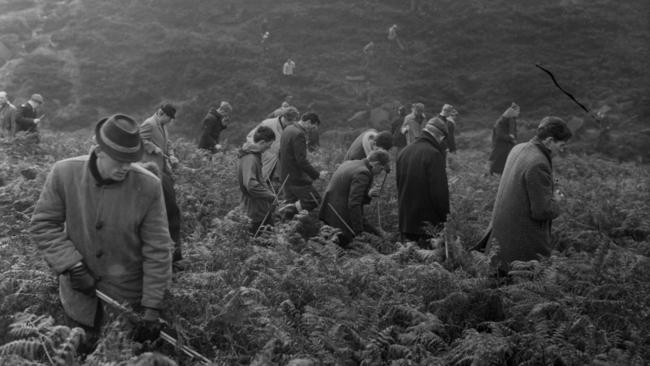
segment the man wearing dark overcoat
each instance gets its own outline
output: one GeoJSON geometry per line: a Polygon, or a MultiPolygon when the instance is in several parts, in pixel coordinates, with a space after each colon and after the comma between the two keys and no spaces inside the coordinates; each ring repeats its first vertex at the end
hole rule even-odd
{"type": "Polygon", "coordinates": [[[507,157],[510,151],[516,143],[517,135],[517,123],[516,118],[519,116],[520,110],[519,106],[513,103],[500,117],[496,122],[493,128],[492,139],[492,151],[489,158],[490,165],[489,172],[491,174],[501,174],[503,171],[507,157]]]}
{"type": "Polygon", "coordinates": [[[198,148],[204,150],[215,153],[221,149],[221,145],[219,143],[220,134],[227,127],[229,116],[232,111],[232,107],[229,102],[222,101],[218,108],[212,107],[203,119],[201,123],[201,130],[198,143],[198,148]]]}
{"type": "Polygon", "coordinates": [[[425,229],[428,224],[435,227],[445,222],[449,209],[449,194],[446,170],[446,152],[442,142],[448,134],[446,124],[437,117],[428,121],[420,137],[403,149],[397,157],[396,170],[398,201],[399,227],[403,240],[416,241],[421,245],[427,246],[426,241],[430,236],[425,229]]]}

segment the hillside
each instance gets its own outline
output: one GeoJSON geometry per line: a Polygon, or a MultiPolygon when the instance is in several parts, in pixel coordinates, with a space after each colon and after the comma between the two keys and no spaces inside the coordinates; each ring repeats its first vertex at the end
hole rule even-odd
{"type": "MultiPolygon", "coordinates": [[[[631,145],[634,151],[620,154],[627,158],[638,154],[647,158],[650,78],[648,68],[650,34],[647,14],[650,6],[645,0],[600,1],[562,0],[545,2],[527,1],[416,1],[421,4],[413,12],[405,2],[395,0],[333,1],[301,0],[184,1],[178,0],[140,1],[67,0],[52,2],[41,0],[6,0],[0,4],[0,86],[19,102],[36,90],[46,96],[49,128],[70,130],[91,125],[101,116],[120,110],[144,119],[161,100],[170,100],[181,106],[176,132],[193,136],[210,102],[229,99],[235,107],[235,120],[245,127],[234,127],[228,132],[236,142],[244,130],[279,105],[288,93],[300,108],[318,110],[326,124],[325,129],[344,126],[351,115],[369,106],[375,107],[396,101],[407,104],[418,100],[426,103],[428,113],[436,113],[443,103],[453,103],[461,113],[461,129],[486,128],[512,100],[522,105],[523,116],[533,123],[548,113],[577,119],[575,123],[589,128],[598,127],[535,66],[537,62],[552,70],[560,83],[593,111],[604,111],[603,124],[612,127],[615,145],[631,145]],[[281,65],[288,56],[297,62],[296,78],[288,81],[280,76],[281,65]],[[385,33],[391,24],[398,24],[405,51],[388,41],[385,33]],[[376,53],[369,67],[364,69],[361,48],[370,41],[376,42],[376,53]],[[271,34],[266,52],[261,48],[260,33],[264,18],[271,34]]],[[[359,128],[368,122],[363,119],[348,127],[359,128]]]]}

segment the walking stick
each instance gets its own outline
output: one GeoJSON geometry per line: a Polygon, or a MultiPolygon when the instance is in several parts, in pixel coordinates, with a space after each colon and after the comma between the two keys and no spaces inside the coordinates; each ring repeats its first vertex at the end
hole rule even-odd
{"type": "Polygon", "coordinates": [[[345,226],[354,236],[355,233],[354,231],[347,223],[339,214],[333,206],[328,201],[328,206],[334,213],[337,217],[345,226]]]}
{"type": "MultiPolygon", "coordinates": [[[[188,346],[180,345],[178,341],[173,337],[167,333],[161,330],[159,337],[171,345],[179,348],[187,355],[193,358],[199,359],[202,363],[207,365],[212,362],[206,357],[202,355],[195,350],[188,346]]],[[[95,290],[97,297],[109,305],[115,308],[120,311],[133,315],[133,312],[118,302],[99,290],[95,290]]],[[[163,320],[161,321],[165,324],[168,324],[163,320]]]]}
{"type": "MultiPolygon", "coordinates": [[[[258,234],[262,227],[273,210],[273,203],[278,202],[279,202],[278,197],[279,195],[282,191],[289,177],[289,175],[287,175],[287,176],[280,187],[279,188],[277,192],[273,191],[275,196],[272,204],[256,231],[253,237],[257,237],[258,234]]],[[[269,186],[270,184],[272,191],[273,189],[270,183],[271,183],[269,178],[269,186]]]]}

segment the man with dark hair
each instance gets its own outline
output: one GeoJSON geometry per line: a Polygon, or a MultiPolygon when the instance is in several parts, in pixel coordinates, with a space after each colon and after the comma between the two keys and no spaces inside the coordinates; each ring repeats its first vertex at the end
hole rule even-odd
{"type": "Polygon", "coordinates": [[[204,150],[208,151],[213,154],[222,149],[220,144],[219,146],[219,138],[222,131],[227,128],[228,123],[232,110],[232,106],[227,101],[222,101],[218,107],[211,107],[207,115],[203,119],[201,123],[201,132],[198,143],[198,148],[204,150]]]}
{"type": "Polygon", "coordinates": [[[552,166],[552,157],[558,154],[572,135],[566,123],[558,117],[545,117],[540,123],[536,136],[527,142],[516,145],[508,155],[495,200],[490,229],[477,248],[487,245],[488,252],[493,244],[498,245],[499,249],[491,263],[503,274],[507,273],[510,263],[516,260],[526,261],[535,259],[539,256],[549,256],[551,251],[551,221],[560,214],[560,205],[565,197],[554,185],[552,166]]]}
{"type": "Polygon", "coordinates": [[[294,213],[303,210],[310,211],[319,206],[320,196],[312,184],[314,180],[324,178],[327,172],[323,171],[320,172],[313,167],[307,159],[307,133],[318,128],[320,124],[320,120],[317,114],[313,113],[305,113],[298,122],[285,128],[281,137],[279,154],[280,176],[280,181],[286,181],[284,188],[284,198],[290,204],[283,207],[283,211],[288,209],[294,213]],[[293,205],[295,210],[291,209],[293,205]]]}
{"type": "Polygon", "coordinates": [[[59,276],[59,291],[64,310],[69,317],[95,333],[105,320],[103,308],[95,294],[95,289],[100,290],[120,303],[126,303],[143,312],[143,321],[138,329],[146,330],[135,334],[150,339],[156,339],[160,330],[159,317],[165,291],[171,279],[171,251],[173,244],[169,234],[161,184],[157,177],[134,162],[141,160],[144,150],[136,122],[131,117],[117,114],[99,121],[95,129],[95,139],[98,145],[87,155],[56,162],[47,178],[33,214],[30,230],[48,264],[59,276]]]}
{"type": "Polygon", "coordinates": [[[446,124],[439,119],[433,118],[428,121],[424,128],[421,136],[402,150],[397,157],[396,170],[398,197],[398,205],[399,227],[403,240],[416,241],[420,246],[429,247],[428,240],[431,236],[426,232],[426,226],[431,225],[436,227],[444,223],[449,212],[449,194],[446,170],[446,152],[443,146],[444,139],[448,133],[446,124]]]}
{"type": "Polygon", "coordinates": [[[320,209],[319,218],[329,225],[340,229],[342,233],[339,237],[339,244],[344,247],[357,235],[367,232],[377,235],[381,235],[379,230],[372,226],[364,217],[363,206],[370,203],[371,199],[380,196],[379,188],[373,188],[373,178],[377,176],[383,171],[390,172],[390,154],[385,150],[380,149],[371,152],[366,159],[344,161],[337,169],[330,180],[320,209]]]}
{"type": "Polygon", "coordinates": [[[276,169],[278,161],[278,156],[280,148],[281,139],[284,129],[295,122],[300,116],[298,111],[294,106],[290,106],[283,109],[278,117],[269,118],[264,120],[247,135],[247,142],[254,142],[254,134],[259,127],[264,126],[271,128],[275,135],[275,139],[271,147],[262,154],[262,168],[263,176],[265,181],[270,180],[273,184],[280,185],[280,174],[279,169],[276,169]]]}
{"type": "Polygon", "coordinates": [[[43,98],[40,94],[33,94],[29,100],[18,108],[16,115],[16,132],[20,132],[24,131],[28,133],[33,134],[38,137],[38,126],[42,119],[36,116],[44,101],[43,98]]]}
{"type": "Polygon", "coordinates": [[[157,167],[156,175],[162,180],[163,192],[169,227],[170,235],[175,244],[173,256],[174,267],[175,271],[183,268],[179,263],[183,258],[180,234],[181,224],[181,216],[180,209],[176,201],[176,195],[173,187],[174,183],[172,175],[172,168],[178,164],[178,160],[174,155],[168,135],[167,126],[175,121],[176,109],[171,103],[163,103],[152,116],[146,119],[140,126],[139,131],[144,147],[144,151],[142,161],[155,163],[157,167]]]}
{"type": "Polygon", "coordinates": [[[252,234],[256,234],[260,226],[265,225],[273,225],[271,211],[276,197],[263,177],[262,170],[262,153],[270,148],[275,140],[275,135],[272,129],[266,126],[261,126],[254,131],[253,142],[245,142],[239,153],[239,162],[238,177],[240,189],[242,193],[241,198],[241,208],[251,220],[251,224],[249,229],[252,234]]]}
{"type": "Polygon", "coordinates": [[[393,138],[393,144],[397,149],[398,151],[405,147],[407,144],[405,135],[401,131],[401,127],[404,121],[404,117],[405,117],[407,113],[406,107],[402,105],[398,106],[397,115],[396,119],[391,123],[391,131],[393,138]]]}
{"type": "Polygon", "coordinates": [[[7,97],[7,93],[4,91],[0,91],[0,137],[5,137],[13,138],[15,134],[16,130],[16,125],[15,121],[16,115],[16,107],[10,103],[7,97]]]}
{"type": "Polygon", "coordinates": [[[377,132],[375,129],[370,129],[361,133],[353,142],[343,158],[344,161],[351,160],[360,160],[366,158],[370,152],[378,149],[382,149],[388,152],[392,147],[392,134],[388,131],[377,132]]]}

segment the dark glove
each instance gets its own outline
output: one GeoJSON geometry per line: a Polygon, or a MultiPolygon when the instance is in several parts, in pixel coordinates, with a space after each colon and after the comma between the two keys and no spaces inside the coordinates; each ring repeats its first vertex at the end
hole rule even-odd
{"type": "Polygon", "coordinates": [[[136,324],[133,335],[133,340],[140,343],[144,343],[146,341],[153,341],[159,338],[162,327],[162,323],[160,319],[160,314],[158,310],[150,308],[145,308],[142,319],[136,324]]]}
{"type": "Polygon", "coordinates": [[[79,291],[85,294],[90,295],[94,293],[96,281],[89,271],[85,264],[81,261],[81,265],[68,269],[68,272],[72,289],[79,291]]]}

